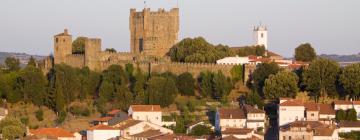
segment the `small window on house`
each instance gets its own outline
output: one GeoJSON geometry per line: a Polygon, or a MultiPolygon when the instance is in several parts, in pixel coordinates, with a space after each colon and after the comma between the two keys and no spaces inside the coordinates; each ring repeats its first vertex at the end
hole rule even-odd
{"type": "Polygon", "coordinates": [[[59,41],[59,39],[58,38],[55,39],[56,41],[57,44],[59,41]]]}
{"type": "Polygon", "coordinates": [[[291,140],[291,138],[293,137],[289,136],[289,140],[291,140]]]}
{"type": "Polygon", "coordinates": [[[311,113],[312,118],[314,115],[314,113],[311,113]]]}
{"type": "Polygon", "coordinates": [[[265,34],[261,33],[261,38],[265,37],[264,36],[264,35],[265,34]]]}
{"type": "Polygon", "coordinates": [[[283,136],[283,140],[287,139],[286,138],[286,136],[283,136]]]}

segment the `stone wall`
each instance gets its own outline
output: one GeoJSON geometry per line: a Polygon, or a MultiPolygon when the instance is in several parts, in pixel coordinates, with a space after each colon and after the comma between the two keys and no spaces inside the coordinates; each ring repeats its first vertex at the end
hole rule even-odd
{"type": "Polygon", "coordinates": [[[84,66],[84,54],[71,54],[73,55],[68,55],[66,58],[66,60],[65,64],[66,64],[73,67],[78,68],[83,68],[84,66]]]}

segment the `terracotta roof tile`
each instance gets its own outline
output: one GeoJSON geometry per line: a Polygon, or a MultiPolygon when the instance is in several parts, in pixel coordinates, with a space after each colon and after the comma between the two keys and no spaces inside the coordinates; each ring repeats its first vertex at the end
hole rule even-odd
{"type": "Polygon", "coordinates": [[[360,101],[353,101],[353,104],[356,105],[360,105],[360,101]]]}
{"type": "Polygon", "coordinates": [[[118,109],[115,109],[106,113],[109,115],[114,115],[120,112],[122,112],[122,111],[118,109]]]}
{"type": "Polygon", "coordinates": [[[100,124],[101,125],[97,125],[89,128],[88,130],[116,130],[118,129],[109,126],[100,124]]]}
{"type": "Polygon", "coordinates": [[[308,128],[305,130],[308,132],[313,132],[315,136],[331,136],[336,128],[336,126],[332,125],[323,124],[323,123],[316,121],[296,121],[287,125],[280,127],[280,130],[283,131],[290,131],[290,128],[293,127],[304,127],[308,128]]]}
{"type": "Polygon", "coordinates": [[[266,112],[260,109],[258,109],[252,106],[248,105],[244,105],[244,110],[245,108],[246,113],[264,113],[266,112]]]}
{"type": "Polygon", "coordinates": [[[95,119],[95,121],[97,121],[102,122],[111,120],[113,117],[103,117],[95,119]]]}
{"type": "Polygon", "coordinates": [[[303,106],[303,103],[301,101],[297,100],[288,100],[280,104],[280,106],[303,106]]]}
{"type": "Polygon", "coordinates": [[[132,135],[132,137],[138,137],[145,138],[149,138],[162,135],[163,133],[160,132],[160,130],[149,130],[136,134],[132,135]]]}
{"type": "Polygon", "coordinates": [[[338,100],[334,101],[334,104],[339,105],[352,105],[352,102],[351,101],[341,100],[338,100]]]}
{"type": "Polygon", "coordinates": [[[161,111],[161,109],[160,105],[132,105],[129,107],[133,110],[131,111],[138,112],[157,112],[161,111]]]}
{"type": "Polygon", "coordinates": [[[75,137],[73,133],[64,129],[60,128],[41,128],[34,130],[30,130],[30,133],[34,135],[43,136],[47,136],[59,138],[57,137],[75,137]]]}
{"type": "Polygon", "coordinates": [[[123,130],[135,125],[141,123],[141,121],[137,120],[127,119],[129,120],[124,121],[121,125],[117,127],[118,129],[123,130]]]}
{"type": "Polygon", "coordinates": [[[245,135],[250,133],[254,131],[253,129],[243,128],[228,128],[221,132],[223,134],[228,134],[241,135],[245,135]]]}
{"type": "Polygon", "coordinates": [[[195,140],[195,139],[189,136],[183,136],[172,134],[167,134],[163,135],[150,138],[148,139],[151,140],[195,140]]]}
{"type": "Polygon", "coordinates": [[[317,103],[307,102],[308,103],[304,103],[304,106],[307,111],[319,111],[320,109],[319,105],[317,103]]]}
{"type": "Polygon", "coordinates": [[[319,114],[334,115],[335,115],[336,112],[333,108],[331,104],[319,104],[319,109],[320,107],[319,114]]]}
{"type": "Polygon", "coordinates": [[[360,129],[360,121],[340,121],[338,125],[340,126],[338,127],[359,127],[360,129]]]}
{"type": "Polygon", "coordinates": [[[246,118],[243,110],[236,108],[238,109],[228,109],[222,108],[218,110],[219,112],[220,118],[223,119],[244,119],[246,118]]]}

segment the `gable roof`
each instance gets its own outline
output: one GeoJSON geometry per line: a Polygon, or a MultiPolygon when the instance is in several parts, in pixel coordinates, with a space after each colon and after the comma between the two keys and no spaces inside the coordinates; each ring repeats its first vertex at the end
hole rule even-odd
{"type": "Polygon", "coordinates": [[[335,126],[331,125],[324,124],[318,121],[296,121],[287,125],[280,127],[280,130],[283,131],[290,131],[290,128],[293,127],[306,127],[306,131],[309,132],[313,132],[314,136],[331,136],[336,128],[335,126]]]}
{"type": "Polygon", "coordinates": [[[250,133],[254,131],[253,129],[245,128],[228,128],[221,132],[223,134],[227,134],[240,135],[245,135],[250,133]]]}
{"type": "Polygon", "coordinates": [[[149,130],[136,134],[132,135],[132,137],[138,137],[145,138],[149,138],[162,135],[163,133],[160,132],[160,130],[149,130]]]}
{"type": "Polygon", "coordinates": [[[95,121],[104,122],[111,120],[113,117],[103,117],[99,118],[96,118],[95,121]]]}
{"type": "Polygon", "coordinates": [[[89,128],[88,130],[116,130],[118,129],[109,126],[100,124],[101,125],[97,125],[89,128]]]}
{"type": "Polygon", "coordinates": [[[338,125],[340,127],[359,127],[360,129],[360,121],[345,121],[343,120],[339,122],[338,125]]]}
{"type": "Polygon", "coordinates": [[[305,104],[304,102],[304,106],[306,110],[307,111],[319,111],[320,109],[319,105],[316,103],[310,102],[306,102],[305,104]]]}
{"type": "Polygon", "coordinates": [[[334,101],[334,104],[337,105],[352,105],[352,102],[351,101],[341,100],[338,100],[334,101]]]}
{"type": "Polygon", "coordinates": [[[282,106],[303,106],[302,102],[298,100],[288,100],[284,102],[278,105],[282,106]]]}
{"type": "Polygon", "coordinates": [[[122,111],[118,109],[113,109],[115,110],[112,110],[106,113],[109,115],[114,115],[120,112],[122,112],[122,111]]]}
{"type": "Polygon", "coordinates": [[[160,105],[131,105],[130,108],[131,108],[133,112],[161,112],[161,108],[160,105]]]}
{"type": "Polygon", "coordinates": [[[44,136],[57,137],[55,138],[62,137],[75,137],[73,133],[64,129],[60,128],[38,128],[40,129],[30,130],[30,132],[31,134],[39,136],[44,136]]]}
{"type": "Polygon", "coordinates": [[[122,124],[116,128],[119,128],[117,129],[123,130],[135,125],[136,125],[142,122],[142,121],[130,119],[126,120],[122,123],[124,124],[122,124]]]}
{"type": "Polygon", "coordinates": [[[334,115],[335,115],[336,112],[333,108],[331,104],[319,104],[319,110],[320,108],[319,113],[319,114],[334,115]]]}
{"type": "Polygon", "coordinates": [[[244,110],[238,109],[240,108],[234,109],[230,109],[220,108],[222,109],[218,109],[219,115],[220,115],[220,119],[245,119],[246,117],[243,111],[244,110]]]}
{"type": "Polygon", "coordinates": [[[245,108],[246,113],[264,113],[266,112],[262,110],[249,105],[244,105],[244,110],[245,108]]]}

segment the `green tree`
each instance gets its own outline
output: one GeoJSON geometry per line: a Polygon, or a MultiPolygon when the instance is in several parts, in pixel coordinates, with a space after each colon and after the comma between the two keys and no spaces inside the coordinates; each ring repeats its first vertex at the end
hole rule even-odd
{"type": "Polygon", "coordinates": [[[135,101],[133,101],[137,104],[144,104],[145,102],[145,86],[146,80],[144,75],[140,69],[138,67],[135,74],[135,84],[133,90],[135,98],[135,101]]]}
{"type": "Polygon", "coordinates": [[[339,79],[347,94],[351,96],[352,97],[359,98],[360,94],[360,64],[358,63],[359,64],[354,64],[346,66],[342,71],[342,72],[339,79]]]}
{"type": "Polygon", "coordinates": [[[195,80],[192,75],[191,73],[187,72],[180,74],[177,78],[176,83],[177,87],[179,90],[179,91],[182,95],[193,96],[195,93],[195,80]]]}
{"type": "Polygon", "coordinates": [[[346,120],[351,121],[357,121],[357,113],[355,109],[350,109],[348,110],[347,111],[346,120]]]}
{"type": "Polygon", "coordinates": [[[268,79],[265,80],[265,84],[263,90],[264,94],[267,99],[273,99],[271,100],[277,99],[280,97],[295,97],[297,92],[299,90],[297,85],[298,83],[298,78],[296,74],[292,72],[285,71],[281,71],[274,75],[270,75],[268,79]]]}
{"type": "Polygon", "coordinates": [[[337,111],[336,114],[336,120],[338,121],[342,120],[346,120],[346,116],[347,116],[345,111],[341,109],[337,111]]]}
{"type": "Polygon", "coordinates": [[[201,72],[199,78],[199,80],[201,92],[200,92],[203,97],[206,97],[212,94],[212,82],[213,76],[214,74],[208,71],[204,72],[201,72]]]}
{"type": "Polygon", "coordinates": [[[31,65],[28,65],[27,67],[20,71],[20,75],[17,79],[16,87],[16,91],[20,93],[23,97],[22,99],[26,102],[30,102],[30,101],[36,105],[40,106],[44,104],[44,100],[46,95],[46,79],[43,74],[41,70],[31,65]]]}
{"type": "Polygon", "coordinates": [[[227,96],[230,92],[232,88],[232,85],[230,79],[228,79],[225,77],[221,71],[217,71],[219,72],[215,74],[212,81],[213,85],[213,89],[212,96],[214,99],[219,99],[227,96]]]}
{"type": "Polygon", "coordinates": [[[114,53],[118,52],[113,48],[106,48],[105,51],[113,53],[114,53]]]}
{"type": "Polygon", "coordinates": [[[31,56],[29,60],[27,65],[30,66],[32,66],[36,67],[36,63],[35,59],[31,56]]]}
{"type": "Polygon", "coordinates": [[[149,79],[148,84],[147,92],[148,96],[148,103],[151,104],[158,104],[162,106],[162,107],[166,107],[173,103],[175,98],[177,95],[178,91],[174,81],[170,78],[167,78],[155,76],[149,79]]]}
{"type": "Polygon", "coordinates": [[[311,45],[312,44],[306,43],[304,44],[302,44],[295,49],[295,59],[298,61],[310,62],[316,58],[316,53],[314,49],[311,45]]]}
{"type": "Polygon", "coordinates": [[[246,104],[254,106],[257,105],[259,109],[260,108],[263,108],[264,104],[263,100],[262,99],[259,94],[255,91],[252,91],[246,95],[246,104]]]}
{"type": "Polygon", "coordinates": [[[92,71],[87,67],[85,67],[78,71],[79,74],[78,75],[80,83],[80,94],[79,96],[80,100],[83,100],[89,97],[94,97],[98,87],[100,83],[101,77],[101,76],[99,73],[92,71]]]}
{"type": "Polygon", "coordinates": [[[312,93],[316,98],[321,97],[334,96],[336,95],[336,87],[335,85],[340,68],[338,63],[334,61],[328,59],[322,58],[318,58],[309,64],[308,68],[304,71],[303,76],[304,80],[303,80],[307,90],[312,92],[312,93]]]}
{"type": "Polygon", "coordinates": [[[239,81],[243,80],[243,66],[241,65],[237,65],[233,66],[233,67],[230,72],[231,72],[232,80],[236,82],[239,81]]]}
{"type": "Polygon", "coordinates": [[[5,64],[9,72],[10,71],[16,71],[20,70],[20,63],[19,59],[17,59],[13,57],[7,57],[5,61],[5,64]]]}
{"type": "Polygon", "coordinates": [[[280,69],[278,65],[276,63],[272,62],[273,63],[263,63],[259,64],[253,73],[251,79],[252,77],[254,89],[256,89],[260,95],[264,95],[262,93],[265,82],[266,79],[272,74],[276,74],[280,69]]]}
{"type": "Polygon", "coordinates": [[[10,117],[6,117],[6,118],[0,121],[0,130],[2,134],[2,139],[6,139],[13,140],[17,138],[21,138],[25,134],[26,130],[25,126],[18,120],[14,118],[10,117]]]}
{"type": "Polygon", "coordinates": [[[87,38],[85,37],[79,37],[75,39],[72,44],[72,53],[78,54],[82,54],[85,53],[85,42],[87,38]]]}
{"type": "Polygon", "coordinates": [[[263,45],[259,46],[261,45],[257,45],[255,46],[249,46],[238,48],[236,50],[236,54],[240,56],[246,56],[253,55],[260,56],[264,56],[266,51],[265,47],[263,45]]]}
{"type": "Polygon", "coordinates": [[[211,128],[205,125],[195,125],[197,126],[193,127],[190,133],[190,135],[197,136],[209,135],[213,133],[212,132],[211,128]]]}

